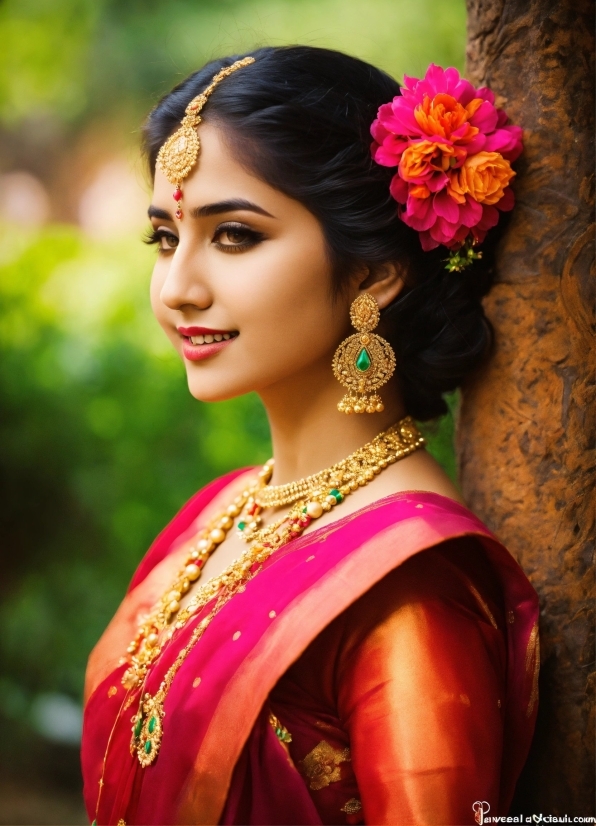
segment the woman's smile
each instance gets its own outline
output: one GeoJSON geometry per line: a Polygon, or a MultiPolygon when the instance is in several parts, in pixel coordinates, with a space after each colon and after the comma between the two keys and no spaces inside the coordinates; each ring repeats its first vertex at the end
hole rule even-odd
{"type": "Polygon", "coordinates": [[[205,359],[219,352],[235,338],[240,334],[236,331],[218,330],[203,327],[193,326],[191,327],[179,327],[178,331],[183,340],[183,354],[185,358],[191,361],[197,361],[205,359]]]}

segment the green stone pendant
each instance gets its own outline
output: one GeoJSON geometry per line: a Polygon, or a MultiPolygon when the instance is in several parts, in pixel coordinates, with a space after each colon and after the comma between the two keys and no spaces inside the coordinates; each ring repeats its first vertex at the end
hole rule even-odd
{"type": "Polygon", "coordinates": [[[143,713],[141,708],[136,716],[132,718],[132,733],[130,745],[131,754],[137,750],[142,732],[144,721],[143,713]]]}
{"type": "Polygon", "coordinates": [[[162,703],[157,697],[151,697],[146,693],[142,708],[143,716],[141,720],[141,729],[138,737],[135,742],[135,748],[139,762],[143,768],[151,764],[157,757],[160,748],[162,735],[162,721],[164,714],[162,703]]]}
{"type": "Polygon", "coordinates": [[[371,364],[371,360],[366,348],[363,347],[357,357],[356,362],[356,368],[361,372],[366,372],[370,368],[371,364]]]}
{"type": "Polygon", "coordinates": [[[292,743],[292,737],[290,733],[286,727],[280,724],[274,727],[275,733],[279,740],[283,743],[292,743]]]}

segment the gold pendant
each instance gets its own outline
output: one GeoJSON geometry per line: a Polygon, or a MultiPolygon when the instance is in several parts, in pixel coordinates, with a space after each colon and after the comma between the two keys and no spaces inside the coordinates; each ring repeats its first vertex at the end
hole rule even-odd
{"type": "Polygon", "coordinates": [[[152,698],[149,694],[145,694],[142,705],[137,714],[133,719],[131,746],[131,753],[136,752],[140,765],[144,768],[153,763],[159,753],[163,732],[163,718],[165,714],[161,701],[156,697],[152,698]]]}
{"type": "Polygon", "coordinates": [[[195,127],[201,120],[200,116],[194,119],[186,117],[175,133],[168,138],[159,151],[157,158],[157,164],[170,182],[177,184],[186,178],[194,165],[200,150],[200,141],[195,127]]]}

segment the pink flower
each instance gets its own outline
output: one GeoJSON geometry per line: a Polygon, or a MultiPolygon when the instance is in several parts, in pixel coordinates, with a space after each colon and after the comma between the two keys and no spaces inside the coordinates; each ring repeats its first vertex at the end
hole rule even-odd
{"type": "Polygon", "coordinates": [[[494,106],[494,94],[486,87],[476,88],[453,68],[444,69],[432,63],[422,80],[406,77],[400,95],[379,108],[377,118],[371,126],[373,159],[381,165],[398,167],[389,190],[399,205],[398,214],[404,222],[420,233],[422,246],[426,251],[441,244],[456,250],[467,240],[481,241],[498,220],[498,210],[510,210],[515,200],[509,182],[515,174],[510,165],[522,152],[522,131],[520,127],[507,124],[507,114],[494,106]]]}

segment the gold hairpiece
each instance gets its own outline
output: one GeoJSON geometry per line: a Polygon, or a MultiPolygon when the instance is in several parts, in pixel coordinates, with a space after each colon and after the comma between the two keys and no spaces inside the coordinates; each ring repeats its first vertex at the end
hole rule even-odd
{"type": "Polygon", "coordinates": [[[200,114],[205,104],[219,82],[237,70],[255,62],[254,57],[246,57],[221,70],[215,75],[207,88],[190,102],[186,108],[184,117],[179,128],[168,139],[162,146],[158,154],[156,163],[168,180],[176,187],[173,196],[178,205],[175,215],[179,220],[183,217],[181,206],[182,192],[180,185],[187,176],[196,162],[200,151],[200,140],[196,130],[202,119],[200,114]]]}

